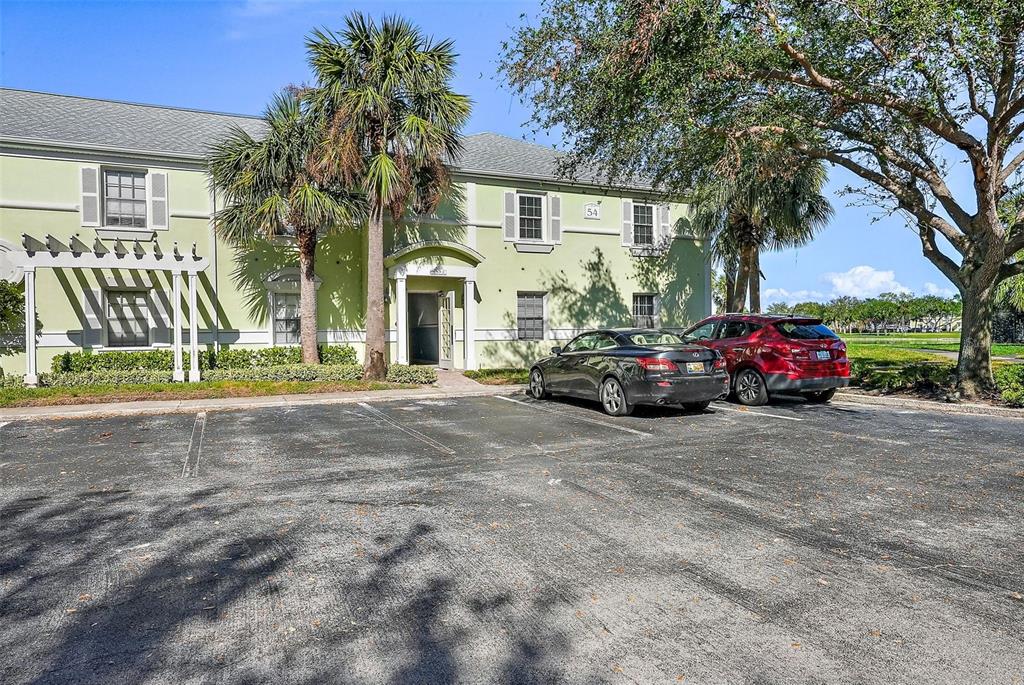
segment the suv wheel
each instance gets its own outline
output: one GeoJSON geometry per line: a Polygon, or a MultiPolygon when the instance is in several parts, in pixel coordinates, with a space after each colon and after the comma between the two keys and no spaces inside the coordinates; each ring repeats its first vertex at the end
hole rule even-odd
{"type": "Polygon", "coordinates": [[[739,403],[748,406],[760,406],[766,404],[768,400],[768,394],[765,381],[762,375],[754,369],[747,368],[739,372],[734,382],[734,393],[739,403]]]}
{"type": "Polygon", "coordinates": [[[628,416],[632,411],[632,407],[628,402],[624,390],[618,380],[610,377],[605,380],[602,384],[600,394],[600,398],[603,409],[608,414],[614,416],[628,416]]]}
{"type": "Polygon", "coordinates": [[[836,393],[836,389],[832,388],[824,391],[812,392],[805,393],[804,396],[807,402],[811,403],[820,404],[828,403],[833,398],[836,393]]]}

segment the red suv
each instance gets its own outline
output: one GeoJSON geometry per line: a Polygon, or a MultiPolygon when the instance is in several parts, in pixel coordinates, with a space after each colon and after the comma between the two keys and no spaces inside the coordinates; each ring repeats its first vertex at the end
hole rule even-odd
{"type": "Polygon", "coordinates": [[[802,394],[809,402],[822,403],[830,401],[837,389],[849,385],[850,366],[845,345],[820,319],[796,316],[781,316],[754,314],[724,314],[707,318],[689,329],[683,335],[686,341],[716,349],[725,357],[732,382],[732,394],[743,405],[764,405],[772,393],[802,394]]]}

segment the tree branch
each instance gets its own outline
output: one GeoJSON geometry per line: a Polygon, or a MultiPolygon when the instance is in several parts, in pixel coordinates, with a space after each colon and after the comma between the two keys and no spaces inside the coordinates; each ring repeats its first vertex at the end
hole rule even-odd
{"type": "Polygon", "coordinates": [[[1012,175],[1024,162],[1024,150],[1021,150],[1006,166],[999,174],[997,178],[997,187],[1004,185],[1012,175]]]}

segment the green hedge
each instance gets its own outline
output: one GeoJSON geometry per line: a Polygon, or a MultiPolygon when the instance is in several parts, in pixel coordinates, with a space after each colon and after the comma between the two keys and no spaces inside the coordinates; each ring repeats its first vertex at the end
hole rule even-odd
{"type": "Polygon", "coordinates": [[[996,384],[1003,400],[1013,406],[1024,407],[1024,364],[1007,364],[995,368],[994,373],[996,384]]]}
{"type": "Polygon", "coordinates": [[[426,384],[434,384],[437,380],[437,373],[436,368],[429,366],[414,366],[394,364],[388,367],[386,379],[388,382],[399,383],[426,384]]]}
{"type": "Polygon", "coordinates": [[[39,385],[45,387],[58,387],[137,384],[168,383],[172,381],[172,371],[154,370],[98,370],[93,371],[41,374],[39,378],[39,385]]]}
{"type": "MultiPolygon", "coordinates": [[[[87,350],[79,352],[66,352],[54,358],[51,365],[51,373],[74,373],[98,371],[135,371],[140,370],[171,371],[173,367],[173,351],[169,349],[156,350],[91,352],[87,350]]],[[[217,353],[210,350],[200,350],[199,364],[200,370],[215,369],[256,368],[297,364],[301,363],[301,347],[268,347],[255,349],[224,349],[217,353]]],[[[349,345],[336,346],[320,345],[319,350],[321,362],[326,365],[348,365],[357,363],[356,350],[349,345]]],[[[182,350],[182,367],[187,369],[190,363],[188,350],[182,350]]]]}
{"type": "Polygon", "coordinates": [[[295,364],[281,364],[260,367],[218,368],[209,370],[203,374],[203,380],[214,381],[353,381],[362,379],[363,367],[357,364],[335,365],[295,364]]]}

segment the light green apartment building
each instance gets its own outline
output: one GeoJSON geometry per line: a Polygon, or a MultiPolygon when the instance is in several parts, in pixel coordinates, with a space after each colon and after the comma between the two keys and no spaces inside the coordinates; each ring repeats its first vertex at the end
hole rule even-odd
{"type": "MultiPolygon", "coordinates": [[[[42,328],[38,336],[10,342],[1,360],[4,372],[34,381],[55,355],[68,350],[183,348],[193,352],[176,377],[198,379],[197,351],[202,347],[291,345],[297,343],[298,291],[295,249],[286,237],[255,247],[238,248],[217,238],[210,220],[221,200],[210,191],[201,160],[207,145],[233,125],[260,134],[259,118],[12,90],[0,90],[0,278],[24,282],[27,303],[35,306],[42,328]]],[[[386,229],[389,359],[397,363],[422,363],[460,369],[523,365],[586,327],[633,325],[683,326],[710,313],[709,273],[700,242],[685,234],[685,205],[663,204],[643,188],[607,189],[592,177],[570,182],[557,179],[555,150],[490,133],[466,136],[464,155],[455,163],[456,197],[430,217],[411,217],[386,229]]],[[[321,243],[316,258],[320,342],[352,345],[362,354],[366,287],[365,231],[357,226],[321,243]]]]}

